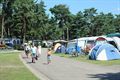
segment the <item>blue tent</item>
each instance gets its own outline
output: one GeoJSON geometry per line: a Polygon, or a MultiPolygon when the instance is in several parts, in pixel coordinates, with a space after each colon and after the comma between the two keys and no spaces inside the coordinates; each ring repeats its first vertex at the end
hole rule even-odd
{"type": "Polygon", "coordinates": [[[113,45],[106,43],[104,44],[100,44],[93,47],[89,54],[89,59],[96,60],[107,60],[120,59],[120,53],[113,45]]]}
{"type": "Polygon", "coordinates": [[[66,53],[66,47],[64,45],[60,45],[62,46],[59,46],[55,52],[58,53],[66,53]]]}
{"type": "Polygon", "coordinates": [[[66,53],[66,47],[63,45],[62,44],[60,48],[61,52],[62,53],[66,53]]]}

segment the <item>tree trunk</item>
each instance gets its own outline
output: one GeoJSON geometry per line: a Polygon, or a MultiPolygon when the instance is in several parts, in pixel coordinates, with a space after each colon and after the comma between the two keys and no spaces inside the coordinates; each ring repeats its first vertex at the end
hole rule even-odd
{"type": "Polygon", "coordinates": [[[69,30],[67,26],[67,41],[69,41],[69,30]]]}
{"type": "Polygon", "coordinates": [[[8,32],[7,33],[9,38],[10,36],[10,28],[8,28],[8,32]]]}
{"type": "Polygon", "coordinates": [[[3,13],[2,20],[2,28],[1,35],[1,39],[3,39],[4,35],[4,15],[3,13]]]}
{"type": "Polygon", "coordinates": [[[23,43],[27,42],[26,41],[26,21],[24,16],[23,21],[23,43]]]}

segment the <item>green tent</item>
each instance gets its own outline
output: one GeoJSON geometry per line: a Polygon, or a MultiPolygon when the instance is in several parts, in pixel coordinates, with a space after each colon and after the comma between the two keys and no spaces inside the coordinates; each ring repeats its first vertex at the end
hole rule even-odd
{"type": "Polygon", "coordinates": [[[108,34],[107,37],[119,37],[120,39],[120,33],[110,33],[112,34],[108,34]]]}

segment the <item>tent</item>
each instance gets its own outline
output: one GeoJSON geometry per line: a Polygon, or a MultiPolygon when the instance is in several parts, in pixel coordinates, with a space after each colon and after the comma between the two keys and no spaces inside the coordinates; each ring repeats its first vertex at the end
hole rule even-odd
{"type": "Polygon", "coordinates": [[[93,47],[89,54],[89,59],[96,60],[107,60],[120,59],[120,53],[113,45],[106,43],[104,44],[99,44],[93,47]]]}
{"type": "Polygon", "coordinates": [[[60,48],[60,53],[66,53],[66,47],[63,45],[61,45],[60,48]]]}
{"type": "Polygon", "coordinates": [[[56,43],[55,47],[54,45],[54,51],[57,53],[66,53],[66,47],[63,45],[59,43],[56,43]]]}
{"type": "Polygon", "coordinates": [[[56,53],[56,51],[61,45],[62,44],[58,43],[54,46],[54,50],[56,53]]]}

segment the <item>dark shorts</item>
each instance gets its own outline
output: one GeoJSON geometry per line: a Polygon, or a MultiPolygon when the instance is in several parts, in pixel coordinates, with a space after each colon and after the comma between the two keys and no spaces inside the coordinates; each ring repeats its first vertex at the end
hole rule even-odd
{"type": "Polygon", "coordinates": [[[25,50],[25,53],[28,54],[29,52],[29,50],[25,50]]]}
{"type": "Polygon", "coordinates": [[[32,53],[32,57],[36,57],[35,53],[32,53]]]}

